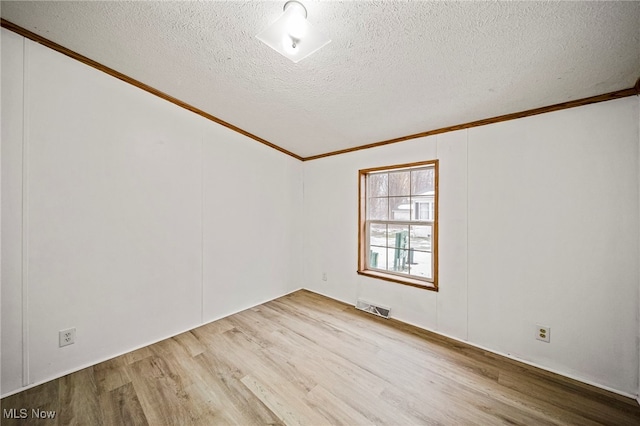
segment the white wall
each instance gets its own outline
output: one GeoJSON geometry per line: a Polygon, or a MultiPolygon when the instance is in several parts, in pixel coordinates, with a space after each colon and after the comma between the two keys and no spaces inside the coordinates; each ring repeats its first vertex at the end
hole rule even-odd
{"type": "Polygon", "coordinates": [[[352,303],[359,297],[391,306],[393,317],[627,394],[638,394],[639,276],[638,98],[619,100],[302,163],[3,29],[2,49],[2,394],[12,393],[25,384],[41,382],[292,291],[300,286],[352,303]],[[440,158],[440,292],[435,293],[357,275],[357,169],[440,158]],[[58,349],[57,332],[65,327],[77,327],[77,344],[58,349]],[[552,327],[550,345],[533,340],[533,326],[538,322],[552,327]]]}
{"type": "Polygon", "coordinates": [[[636,349],[638,297],[638,128],[635,124],[638,105],[636,97],[475,129],[469,132],[469,300],[469,337],[479,344],[632,394],[636,391],[638,356],[636,349]],[[542,344],[532,339],[535,323],[551,326],[552,344],[542,344]]]}
{"type": "Polygon", "coordinates": [[[2,29],[3,214],[2,257],[2,392],[6,395],[26,384],[38,383],[178,333],[299,288],[301,239],[297,235],[302,206],[302,163],[287,156],[22,37],[2,29]],[[76,344],[59,349],[58,330],[76,326],[76,344]],[[20,237],[25,236],[25,265],[21,265],[20,237]],[[22,200],[24,196],[25,227],[21,228],[22,200]],[[21,341],[24,314],[27,341],[21,341]],[[24,172],[25,192],[19,189],[24,172]],[[24,147],[24,170],[20,161],[24,147]],[[23,118],[25,135],[20,134],[23,118]]]}
{"type": "Polygon", "coordinates": [[[300,228],[302,217],[302,166],[301,162],[220,126],[208,126],[205,132],[204,157],[204,255],[204,322],[211,321],[245,308],[259,304],[301,287],[302,279],[302,239],[300,228]]]}
{"type": "Polygon", "coordinates": [[[22,251],[21,244],[22,162],[23,100],[22,96],[23,84],[23,38],[2,29],[1,38],[1,90],[2,94],[1,121],[1,168],[2,172],[1,183],[2,228],[1,239],[2,260],[1,265],[2,282],[1,289],[1,358],[2,362],[1,377],[1,388],[3,392],[7,389],[15,389],[22,386],[22,318],[21,267],[22,251]]]}
{"type": "Polygon", "coordinates": [[[304,192],[305,244],[304,283],[310,289],[353,304],[358,297],[392,307],[393,317],[622,393],[634,396],[638,390],[638,204],[638,100],[634,97],[465,130],[304,163],[304,192]],[[432,292],[357,275],[357,170],[365,168],[426,160],[440,158],[440,292],[432,292]],[[551,327],[551,344],[534,340],[535,323],[551,327]],[[327,281],[322,280],[322,272],[327,272],[327,281]]]}

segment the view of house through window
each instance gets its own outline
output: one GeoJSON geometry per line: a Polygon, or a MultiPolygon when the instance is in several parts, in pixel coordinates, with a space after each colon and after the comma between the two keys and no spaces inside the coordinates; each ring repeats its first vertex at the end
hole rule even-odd
{"type": "Polygon", "coordinates": [[[437,223],[437,160],[426,162],[364,170],[360,170],[360,236],[359,273],[412,285],[437,288],[437,223]]]}

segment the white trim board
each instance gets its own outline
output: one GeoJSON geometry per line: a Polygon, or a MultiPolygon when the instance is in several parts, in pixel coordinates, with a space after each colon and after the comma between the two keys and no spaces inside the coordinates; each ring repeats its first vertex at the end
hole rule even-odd
{"type": "MultiPolygon", "coordinates": [[[[575,375],[570,374],[553,369],[519,358],[515,356],[482,346],[438,331],[421,326],[391,315],[390,318],[426,331],[454,340],[468,345],[518,362],[564,377],[607,391],[636,400],[640,405],[640,395],[635,395],[606,386],[575,375]]],[[[314,290],[304,289],[313,293],[353,306],[355,304],[319,292],[314,290]]]]}
{"type": "Polygon", "coordinates": [[[78,367],[68,370],[50,378],[36,382],[1,395],[0,398],[4,398],[38,386],[40,385],[84,369],[137,350],[190,331],[208,324],[252,308],[296,292],[304,289],[302,288],[297,288],[297,289],[287,292],[273,298],[262,301],[250,306],[219,317],[205,323],[200,324],[195,327],[189,328],[179,332],[160,339],[155,340],[135,347],[124,352],[102,358],[95,362],[85,363],[78,367]]]}

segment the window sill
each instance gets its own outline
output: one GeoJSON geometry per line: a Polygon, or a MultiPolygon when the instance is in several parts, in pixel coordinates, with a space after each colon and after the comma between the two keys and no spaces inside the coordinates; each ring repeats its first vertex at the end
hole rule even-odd
{"type": "Polygon", "coordinates": [[[358,270],[357,273],[361,275],[393,282],[401,284],[419,288],[432,291],[438,291],[437,284],[417,279],[413,279],[390,274],[386,274],[381,272],[369,270],[358,270]]]}

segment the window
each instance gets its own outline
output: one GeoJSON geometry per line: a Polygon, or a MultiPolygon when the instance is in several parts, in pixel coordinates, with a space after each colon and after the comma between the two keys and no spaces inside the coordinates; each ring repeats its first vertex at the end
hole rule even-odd
{"type": "Polygon", "coordinates": [[[358,273],[364,275],[437,291],[437,232],[438,210],[438,160],[361,170],[359,172],[359,242],[358,273]]]}

